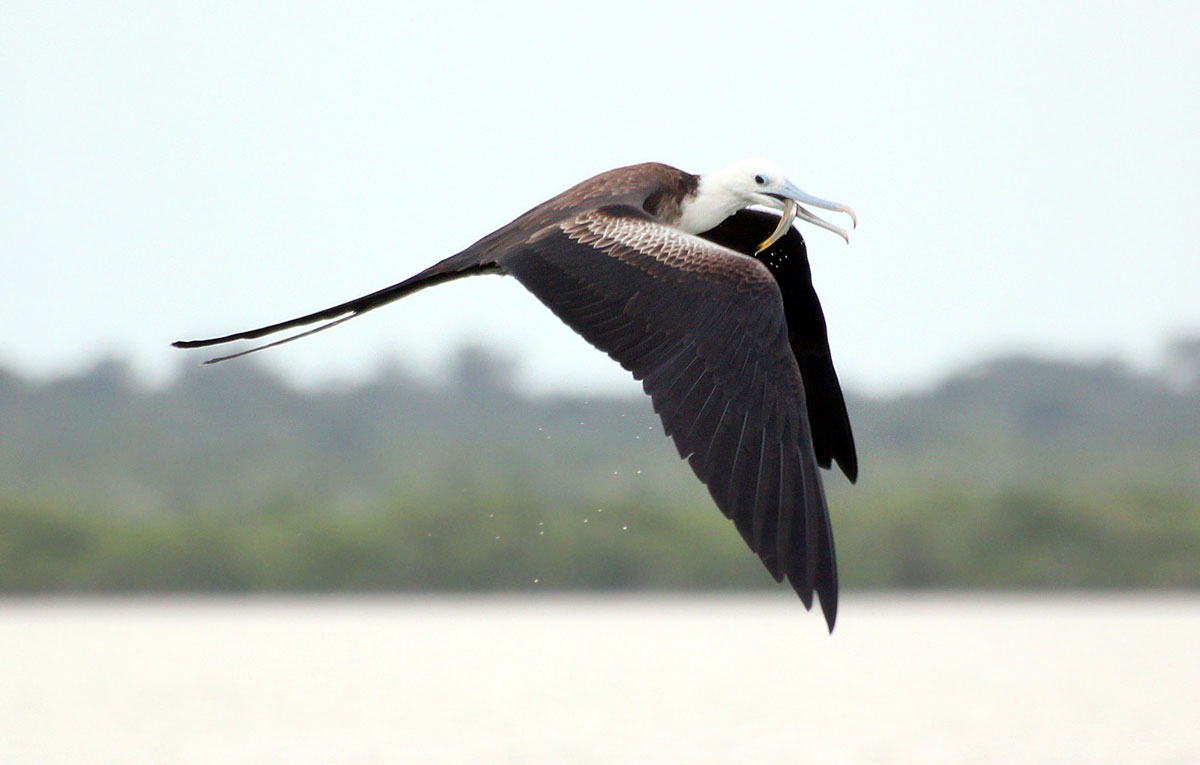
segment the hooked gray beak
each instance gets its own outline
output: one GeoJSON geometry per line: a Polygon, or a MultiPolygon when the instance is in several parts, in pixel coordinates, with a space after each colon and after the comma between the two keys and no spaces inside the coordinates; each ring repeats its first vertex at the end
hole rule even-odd
{"type": "Polygon", "coordinates": [[[849,243],[849,237],[845,230],[817,216],[805,208],[801,203],[828,210],[844,213],[850,217],[854,228],[857,224],[857,218],[852,208],[846,205],[821,199],[808,194],[789,181],[781,192],[767,195],[777,200],[783,211],[779,224],[771,235],[759,246],[758,251],[763,251],[784,235],[796,218],[833,232],[849,243]]]}

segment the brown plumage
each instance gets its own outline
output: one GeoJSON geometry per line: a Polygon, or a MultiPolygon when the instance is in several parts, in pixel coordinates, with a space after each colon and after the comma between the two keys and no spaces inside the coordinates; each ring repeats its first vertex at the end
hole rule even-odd
{"type": "Polygon", "coordinates": [[[357,299],[292,320],[208,340],[176,342],[175,346],[189,348],[253,338],[324,320],[329,323],[287,339],[214,360],[233,358],[325,329],[426,287],[470,274],[495,273],[513,275],[563,321],[641,380],[676,447],[777,582],[786,577],[809,609],[816,593],[831,630],[837,611],[837,576],[830,520],[818,468],[837,462],[852,481],[858,475],[855,449],[843,398],[831,361],[823,315],[812,285],[803,238],[794,228],[757,256],[754,249],[774,230],[778,215],[742,209],[699,236],[677,229],[684,208],[698,193],[700,178],[661,164],[642,164],[598,175],[543,203],[459,253],[402,282],[357,299]]]}

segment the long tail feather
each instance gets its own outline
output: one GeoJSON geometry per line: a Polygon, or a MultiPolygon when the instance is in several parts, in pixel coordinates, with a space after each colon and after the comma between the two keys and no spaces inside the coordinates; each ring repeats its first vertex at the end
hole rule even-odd
{"type": "Polygon", "coordinates": [[[325,320],[333,320],[328,323],[293,336],[236,353],[211,359],[203,363],[209,364],[236,358],[268,348],[275,347],[329,329],[364,313],[397,300],[424,288],[469,275],[498,272],[499,268],[492,262],[482,263],[469,253],[464,252],[447,259],[401,282],[352,300],[306,315],[262,327],[208,339],[174,341],[171,346],[185,349],[205,347],[240,340],[254,339],[285,330],[325,320]]]}
{"type": "MultiPolygon", "coordinates": [[[[353,313],[312,329],[275,341],[254,347],[235,353],[206,360],[203,364],[208,365],[241,357],[255,352],[282,345],[317,333],[332,328],[353,318],[359,314],[353,313]]],[[[185,347],[175,343],[176,347],[185,347]]]]}

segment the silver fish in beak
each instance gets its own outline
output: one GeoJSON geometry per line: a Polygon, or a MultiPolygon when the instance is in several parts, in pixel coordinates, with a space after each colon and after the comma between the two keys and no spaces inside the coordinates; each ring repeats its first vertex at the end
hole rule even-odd
{"type": "Polygon", "coordinates": [[[782,204],[782,213],[779,224],[769,237],[760,244],[757,252],[761,252],[769,247],[785,234],[796,218],[837,234],[849,243],[848,233],[843,229],[819,217],[800,204],[802,202],[820,208],[843,213],[849,216],[852,222],[852,228],[857,226],[857,216],[850,206],[818,198],[810,195],[788,182],[782,192],[769,194],[782,204]]]}
{"type": "Polygon", "coordinates": [[[784,204],[784,208],[777,225],[773,232],[758,247],[755,254],[761,253],[781,238],[790,228],[797,215],[800,208],[797,202],[792,199],[787,199],[784,204]]]}

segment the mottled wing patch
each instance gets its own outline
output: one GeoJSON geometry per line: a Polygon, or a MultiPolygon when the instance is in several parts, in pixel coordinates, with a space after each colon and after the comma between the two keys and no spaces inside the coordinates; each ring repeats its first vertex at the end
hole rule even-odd
{"type": "Polygon", "coordinates": [[[622,215],[606,208],[586,212],[559,224],[559,228],[574,241],[585,244],[635,266],[647,256],[668,267],[708,277],[735,280],[739,285],[769,288],[775,283],[766,267],[756,260],[645,217],[622,215]]]}

